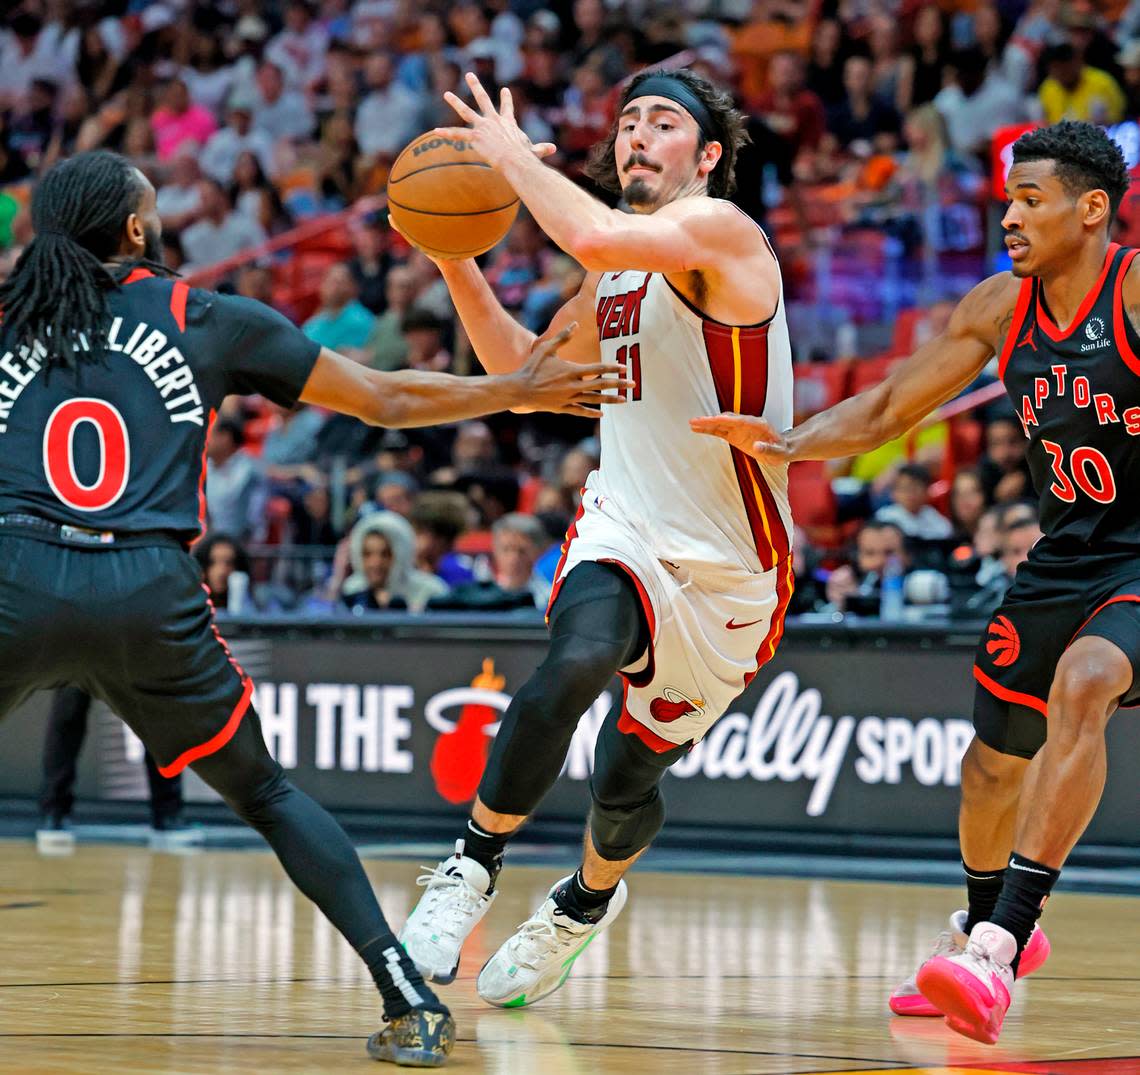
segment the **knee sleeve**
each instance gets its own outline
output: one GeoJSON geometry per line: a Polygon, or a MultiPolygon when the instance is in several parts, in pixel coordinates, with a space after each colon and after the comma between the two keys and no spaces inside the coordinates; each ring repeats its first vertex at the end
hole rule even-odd
{"type": "Polygon", "coordinates": [[[556,780],[579,720],[621,667],[636,659],[648,643],[643,632],[644,619],[637,594],[628,579],[603,565],[588,563],[575,567],[566,580],[552,616],[550,648],[544,661],[513,698],[495,738],[479,790],[479,799],[495,812],[528,816],[556,780]]]}
{"type": "Polygon", "coordinates": [[[659,786],[665,771],[688,750],[684,745],[663,754],[654,753],[634,736],[619,731],[617,725],[621,710],[619,701],[604,722],[596,743],[594,771],[591,777],[592,808],[590,818],[591,840],[596,851],[604,860],[619,861],[629,858],[650,844],[662,827],[665,814],[664,803],[659,786]]]}

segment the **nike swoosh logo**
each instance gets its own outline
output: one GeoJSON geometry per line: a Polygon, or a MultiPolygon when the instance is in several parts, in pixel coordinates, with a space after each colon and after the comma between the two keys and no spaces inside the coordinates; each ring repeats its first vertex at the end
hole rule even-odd
{"type": "Polygon", "coordinates": [[[1050,872],[1020,865],[1011,861],[1008,867],[1025,872],[1031,872],[1039,875],[1048,876],[1050,872]]]}
{"type": "Polygon", "coordinates": [[[736,623],[733,617],[725,625],[727,629],[732,630],[742,629],[759,624],[762,620],[751,621],[747,623],[736,623]]]}

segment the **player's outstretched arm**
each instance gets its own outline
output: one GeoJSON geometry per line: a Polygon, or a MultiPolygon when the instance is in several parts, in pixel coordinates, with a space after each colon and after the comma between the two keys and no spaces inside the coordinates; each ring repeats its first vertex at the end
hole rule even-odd
{"type": "Polygon", "coordinates": [[[899,365],[883,382],[816,415],[789,432],[775,430],[761,418],[728,413],[692,419],[690,425],[695,432],[717,436],[760,461],[773,464],[846,457],[861,454],[902,435],[942,403],[954,397],[979,374],[990,357],[1001,350],[1012,319],[1020,282],[1005,272],[980,283],[959,303],[945,332],[922,346],[908,359],[899,365]]]}
{"type": "Polygon", "coordinates": [[[502,90],[498,110],[474,74],[466,75],[478,111],[450,93],[445,98],[469,128],[440,128],[437,134],[466,139],[509,182],[545,233],[562,249],[592,272],[631,269],[668,274],[719,268],[727,261],[750,256],[764,260],[766,247],[757,229],[728,203],[713,198],[682,198],[649,214],[632,214],[609,208],[558,171],[542,163],[542,158],[555,151],[553,144],[534,145],[516,122],[510,90],[502,90]]]}
{"type": "Polygon", "coordinates": [[[572,336],[578,325],[572,324],[534,349],[523,366],[512,373],[482,377],[462,377],[446,374],[414,371],[380,372],[369,369],[323,347],[300,397],[302,402],[325,407],[356,417],[372,425],[403,427],[449,423],[517,407],[597,418],[599,406],[624,402],[619,393],[635,386],[625,379],[607,379],[602,386],[596,377],[624,374],[624,367],[614,363],[577,364],[564,361],[556,353],[572,336]]]}

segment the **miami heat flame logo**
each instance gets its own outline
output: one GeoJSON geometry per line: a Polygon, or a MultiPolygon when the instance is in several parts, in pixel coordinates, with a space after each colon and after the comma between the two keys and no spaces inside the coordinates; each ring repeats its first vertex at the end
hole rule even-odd
{"type": "Polygon", "coordinates": [[[998,667],[1006,667],[1013,664],[1018,658],[1020,651],[1020,640],[1017,630],[1006,616],[998,615],[988,628],[989,641],[986,646],[987,652],[993,656],[994,662],[998,667]]]}
{"type": "Polygon", "coordinates": [[[649,707],[651,716],[660,723],[671,723],[689,714],[698,712],[705,706],[702,699],[691,699],[673,687],[664,687],[663,692],[664,697],[657,697],[652,700],[649,707]]]}
{"type": "Polygon", "coordinates": [[[438,792],[448,802],[459,804],[469,802],[474,798],[485,767],[490,747],[490,737],[510,699],[502,693],[506,678],[495,673],[493,658],[483,660],[482,670],[472,681],[470,689],[460,688],[445,692],[433,699],[430,713],[425,713],[429,722],[442,731],[431,757],[430,770],[438,792]],[[442,711],[454,702],[462,705],[458,721],[449,727],[442,722],[442,711]]]}

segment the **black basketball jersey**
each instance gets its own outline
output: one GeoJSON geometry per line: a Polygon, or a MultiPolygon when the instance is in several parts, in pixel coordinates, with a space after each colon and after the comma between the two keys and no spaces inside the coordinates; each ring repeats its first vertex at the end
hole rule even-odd
{"type": "Polygon", "coordinates": [[[104,361],[81,361],[77,370],[45,366],[43,345],[13,350],[0,333],[0,513],[27,512],[61,523],[104,531],[170,530],[187,542],[198,535],[204,518],[205,445],[211,424],[225,395],[259,393],[284,406],[295,405],[321,349],[283,316],[254,300],[191,288],[182,283],[136,268],[109,297],[110,322],[103,341],[104,361]]]}
{"type": "Polygon", "coordinates": [[[1023,280],[1010,330],[1000,357],[999,372],[1029,440],[1028,461],[1040,501],[1041,527],[1048,540],[1099,547],[1140,547],[1140,344],[1140,339],[1124,314],[1121,286],[1129,266],[1139,250],[1111,244],[1100,278],[1086,297],[1069,329],[1061,331],[1049,311],[1041,282],[1034,277],[1023,280]]]}

